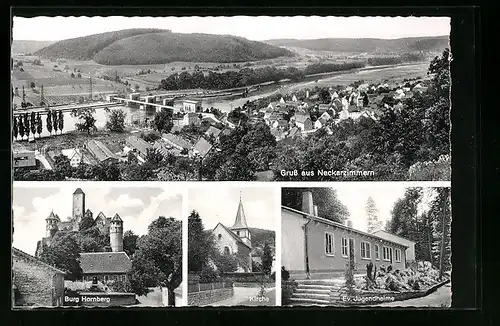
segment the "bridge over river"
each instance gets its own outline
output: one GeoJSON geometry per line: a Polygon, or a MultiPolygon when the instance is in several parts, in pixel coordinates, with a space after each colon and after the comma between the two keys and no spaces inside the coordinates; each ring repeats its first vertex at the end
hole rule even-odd
{"type": "Polygon", "coordinates": [[[27,113],[31,114],[31,112],[45,114],[50,110],[57,111],[61,110],[63,112],[70,112],[74,110],[83,109],[99,109],[123,106],[123,104],[119,102],[94,102],[96,103],[91,103],[72,105],[64,105],[45,107],[33,107],[25,109],[17,109],[13,111],[13,116],[23,115],[27,113]]]}

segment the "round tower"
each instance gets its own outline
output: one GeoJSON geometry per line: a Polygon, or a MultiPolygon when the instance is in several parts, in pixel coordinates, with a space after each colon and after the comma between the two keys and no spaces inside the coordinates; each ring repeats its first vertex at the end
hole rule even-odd
{"type": "Polygon", "coordinates": [[[110,244],[111,246],[112,252],[123,252],[123,222],[119,215],[115,213],[115,216],[111,219],[110,224],[110,244]]]}
{"type": "Polygon", "coordinates": [[[53,211],[52,210],[50,214],[46,219],[46,237],[49,238],[53,236],[58,230],[58,222],[60,222],[58,217],[55,215],[53,211]]]}

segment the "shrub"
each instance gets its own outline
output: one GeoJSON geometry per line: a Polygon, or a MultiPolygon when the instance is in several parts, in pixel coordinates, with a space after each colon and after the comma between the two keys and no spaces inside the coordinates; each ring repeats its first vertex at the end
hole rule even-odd
{"type": "Polygon", "coordinates": [[[281,272],[281,276],[283,281],[288,281],[290,277],[290,274],[288,270],[283,266],[282,265],[281,272]]]}
{"type": "Polygon", "coordinates": [[[218,281],[219,280],[219,276],[217,272],[212,268],[207,266],[207,267],[204,268],[200,274],[200,283],[213,283],[218,281]]]}
{"type": "Polygon", "coordinates": [[[131,287],[129,282],[127,281],[121,281],[117,280],[110,283],[109,287],[111,291],[116,292],[127,293],[131,291],[131,287]]]}
{"type": "Polygon", "coordinates": [[[293,294],[293,293],[298,287],[298,283],[292,280],[293,281],[283,281],[282,284],[282,305],[290,305],[291,303],[291,298],[293,294]]]}

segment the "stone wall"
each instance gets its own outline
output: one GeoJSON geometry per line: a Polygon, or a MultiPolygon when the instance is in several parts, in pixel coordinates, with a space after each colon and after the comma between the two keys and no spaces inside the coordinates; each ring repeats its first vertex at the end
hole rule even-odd
{"type": "MultiPolygon", "coordinates": [[[[261,284],[256,282],[234,282],[233,285],[234,287],[238,287],[255,288],[260,288],[261,286],[261,284]]],[[[271,288],[275,287],[275,283],[265,283],[265,288],[271,288]]]]}
{"type": "Polygon", "coordinates": [[[220,289],[204,291],[191,293],[188,294],[188,306],[200,306],[209,305],[218,301],[224,300],[230,298],[234,295],[234,288],[225,288],[224,289],[220,289]]]}
{"type": "Polygon", "coordinates": [[[21,299],[16,305],[20,305],[53,306],[62,305],[62,300],[64,289],[64,285],[63,274],[58,273],[49,267],[36,262],[35,260],[27,259],[23,256],[13,255],[13,281],[19,291],[21,299]]]}

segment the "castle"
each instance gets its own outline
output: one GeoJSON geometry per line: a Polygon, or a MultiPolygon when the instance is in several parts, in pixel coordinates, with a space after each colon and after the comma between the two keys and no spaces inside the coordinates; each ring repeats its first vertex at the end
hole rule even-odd
{"type": "Polygon", "coordinates": [[[85,210],[85,193],[79,188],[73,193],[72,216],[66,221],[61,221],[58,215],[52,211],[46,219],[46,236],[40,241],[38,241],[35,256],[39,258],[45,248],[49,246],[52,239],[59,232],[78,231],[81,222],[83,218],[90,217],[94,221],[94,225],[97,226],[102,234],[109,234],[111,250],[113,252],[123,252],[123,221],[117,213],[112,217],[106,217],[101,211],[94,220],[92,211],[89,209],[85,210]]]}

